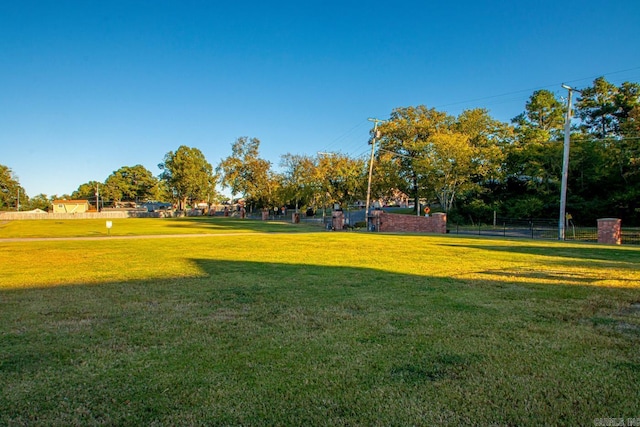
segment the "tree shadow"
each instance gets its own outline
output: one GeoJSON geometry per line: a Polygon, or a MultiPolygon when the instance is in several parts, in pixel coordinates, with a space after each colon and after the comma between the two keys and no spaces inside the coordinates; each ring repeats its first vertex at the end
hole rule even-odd
{"type": "Polygon", "coordinates": [[[610,262],[611,267],[616,266],[623,268],[628,268],[636,270],[640,264],[640,248],[634,247],[623,247],[599,246],[587,244],[581,245],[562,247],[551,247],[542,245],[526,245],[522,244],[496,245],[486,244],[486,241],[477,240],[478,244],[450,243],[443,243],[443,246],[458,247],[464,247],[469,249],[502,252],[517,253],[547,257],[572,259],[572,261],[567,261],[563,264],[570,265],[575,265],[576,261],[585,265],[592,265],[593,261],[604,262],[610,262]]]}
{"type": "Polygon", "coordinates": [[[284,219],[275,221],[264,221],[250,218],[242,219],[233,217],[207,216],[201,217],[188,217],[176,219],[169,223],[169,227],[174,228],[207,229],[205,230],[222,230],[227,231],[231,230],[251,232],[288,232],[318,230],[321,227],[304,224],[294,224],[284,219]]]}
{"type": "MultiPolygon", "coordinates": [[[[573,418],[579,424],[593,420],[602,404],[615,413],[625,413],[629,397],[639,393],[638,376],[636,312],[622,313],[620,306],[632,307],[640,292],[593,286],[590,277],[574,277],[572,285],[563,284],[560,271],[545,276],[534,271],[488,272],[484,279],[395,273],[365,268],[222,260],[193,257],[189,261],[198,267],[198,276],[1,291],[0,338],[0,379],[6,384],[0,396],[7,424],[27,419],[35,412],[43,423],[88,423],[137,424],[145,420],[164,425],[181,418],[211,424],[277,424],[288,416],[308,424],[409,424],[419,418],[431,425],[444,418],[455,424],[471,419],[481,424],[550,424],[573,418]],[[537,402],[523,413],[513,402],[537,402]],[[608,385],[606,398],[601,397],[603,384],[608,385]]],[[[624,253],[603,260],[630,269],[634,258],[620,260],[624,253]]],[[[524,253],[537,253],[538,247],[515,247],[524,253]]],[[[505,248],[468,245],[472,249],[501,250],[505,248]]],[[[574,263],[568,253],[566,264],[574,263]]]]}

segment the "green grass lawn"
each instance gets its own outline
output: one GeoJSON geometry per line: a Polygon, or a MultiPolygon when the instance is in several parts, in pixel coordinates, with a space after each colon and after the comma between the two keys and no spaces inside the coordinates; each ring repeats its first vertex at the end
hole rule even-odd
{"type": "Polygon", "coordinates": [[[438,236],[319,232],[288,234],[261,233],[199,237],[0,242],[0,425],[593,425],[598,418],[640,418],[640,248],[438,236]]]}
{"type": "Polygon", "coordinates": [[[185,217],[181,218],[138,218],[47,220],[40,220],[0,221],[0,238],[35,238],[58,237],[96,237],[146,235],[244,233],[267,232],[286,232],[317,231],[321,226],[309,224],[293,224],[289,221],[266,221],[247,219],[243,220],[230,217],[185,217]],[[112,227],[108,230],[106,226],[107,221],[111,222],[112,227]]]}

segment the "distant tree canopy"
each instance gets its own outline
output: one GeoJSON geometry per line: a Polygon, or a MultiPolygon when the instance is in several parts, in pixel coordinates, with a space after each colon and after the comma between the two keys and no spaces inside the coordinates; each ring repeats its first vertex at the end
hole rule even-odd
{"type": "Polygon", "coordinates": [[[12,170],[8,167],[0,164],[0,210],[17,210],[20,203],[23,204],[29,199],[20,185],[12,170]]]}
{"type": "Polygon", "coordinates": [[[233,195],[242,195],[249,203],[261,206],[267,206],[274,203],[277,198],[276,194],[279,184],[271,170],[271,163],[259,157],[260,140],[256,138],[240,137],[232,144],[232,154],[221,161],[216,170],[220,176],[220,182],[223,188],[229,188],[233,195]]]}
{"type": "Polygon", "coordinates": [[[382,170],[395,176],[382,178],[388,182],[397,184],[397,189],[412,196],[417,210],[421,199],[436,199],[444,211],[448,212],[453,208],[456,197],[465,192],[474,189],[480,182],[497,178],[503,156],[499,147],[502,138],[508,134],[507,129],[498,122],[492,119],[485,110],[467,110],[457,117],[422,106],[395,109],[392,113],[390,120],[378,127],[381,133],[379,161],[385,164],[382,170]]]}
{"type": "MultiPolygon", "coordinates": [[[[494,214],[513,218],[556,217],[558,212],[566,106],[553,92],[544,89],[534,91],[524,106],[524,111],[507,123],[494,120],[485,109],[468,109],[456,117],[423,105],[395,108],[388,120],[379,126],[376,140],[372,184],[373,200],[400,194],[411,196],[417,209],[420,202],[431,203],[433,208],[448,212],[451,221],[490,221],[494,214]]],[[[256,138],[241,137],[231,144],[231,154],[220,162],[214,170],[199,149],[183,146],[165,155],[159,180],[142,166],[124,166],[112,173],[104,183],[93,181],[80,185],[73,197],[94,200],[98,191],[102,197],[113,201],[174,200],[183,210],[189,202],[216,201],[216,183],[244,198],[250,206],[259,208],[276,207],[282,204],[304,207],[363,201],[366,197],[369,158],[356,158],[340,153],[327,153],[314,156],[287,153],[281,156],[280,172],[274,172],[270,162],[260,157],[260,141],[256,138]]],[[[627,81],[618,86],[601,77],[579,92],[574,106],[575,118],[572,124],[567,209],[578,223],[592,224],[600,217],[617,216],[627,225],[640,225],[640,84],[627,81]]],[[[9,167],[0,165],[0,210],[15,209],[19,203],[26,207],[46,205],[47,196],[38,194],[31,202],[9,167]]]]}
{"type": "Polygon", "coordinates": [[[128,201],[146,201],[153,198],[157,191],[158,180],[151,172],[141,165],[124,166],[115,171],[106,179],[103,192],[112,200],[117,201],[127,200],[128,201]]]}
{"type": "Polygon", "coordinates": [[[185,146],[180,146],[175,152],[171,151],[165,155],[164,162],[157,165],[162,171],[160,178],[171,192],[173,196],[178,202],[178,210],[184,210],[189,202],[205,200],[213,200],[216,196],[215,186],[216,178],[213,172],[213,168],[199,149],[185,146]]]}
{"type": "Polygon", "coordinates": [[[77,190],[72,193],[71,197],[75,199],[85,199],[96,205],[103,205],[105,200],[110,204],[123,201],[140,202],[144,202],[151,199],[155,199],[158,192],[159,180],[147,169],[141,165],[124,166],[113,172],[104,182],[90,181],[79,186],[77,190]]]}

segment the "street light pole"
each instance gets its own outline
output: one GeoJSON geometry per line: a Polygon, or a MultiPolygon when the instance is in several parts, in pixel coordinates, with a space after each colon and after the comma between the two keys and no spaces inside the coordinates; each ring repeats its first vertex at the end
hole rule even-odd
{"type": "Polygon", "coordinates": [[[569,163],[570,141],[571,120],[572,112],[572,95],[574,91],[579,91],[567,85],[562,84],[562,87],[568,90],[568,94],[567,107],[564,130],[563,164],[562,168],[561,191],[560,203],[558,240],[565,240],[566,216],[566,204],[567,192],[568,170],[569,163]]]}
{"type": "Polygon", "coordinates": [[[377,128],[378,124],[385,121],[373,118],[369,118],[368,121],[374,122],[373,136],[371,140],[371,152],[369,168],[368,181],[367,195],[366,200],[365,215],[365,219],[366,229],[369,230],[369,210],[371,187],[372,175],[375,146],[376,140],[379,137],[377,128]]]}

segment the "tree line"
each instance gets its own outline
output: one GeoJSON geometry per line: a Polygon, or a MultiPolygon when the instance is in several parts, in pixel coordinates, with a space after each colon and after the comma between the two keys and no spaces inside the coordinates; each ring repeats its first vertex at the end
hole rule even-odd
{"type": "MultiPolygon", "coordinates": [[[[377,127],[378,135],[371,135],[374,152],[371,194],[373,200],[393,200],[405,194],[416,208],[427,202],[434,211],[445,211],[454,222],[490,221],[494,215],[512,218],[557,218],[560,191],[566,103],[550,91],[537,89],[529,98],[522,113],[507,123],[493,119],[486,109],[469,109],[456,116],[421,105],[394,109],[387,120],[377,127]]],[[[170,201],[182,210],[197,202],[218,203],[223,198],[217,190],[218,185],[243,198],[250,209],[269,208],[285,205],[298,208],[317,208],[337,203],[348,205],[364,200],[367,192],[369,156],[353,157],[342,153],[286,154],[281,156],[277,172],[270,162],[260,157],[260,142],[258,138],[240,137],[231,144],[231,154],[213,167],[198,148],[183,146],[166,154],[159,165],[160,175],[155,175],[141,165],[120,167],[103,182],[92,181],[81,185],[68,197],[108,200],[112,202],[157,200],[170,201]]],[[[601,217],[620,217],[628,225],[640,224],[640,84],[627,82],[617,86],[600,77],[580,92],[574,107],[575,119],[571,128],[567,210],[578,224],[589,224],[601,217]]],[[[0,165],[0,210],[13,209],[19,204],[25,208],[48,207],[51,198],[41,194],[31,199],[24,192],[8,167],[0,165]]]]}

